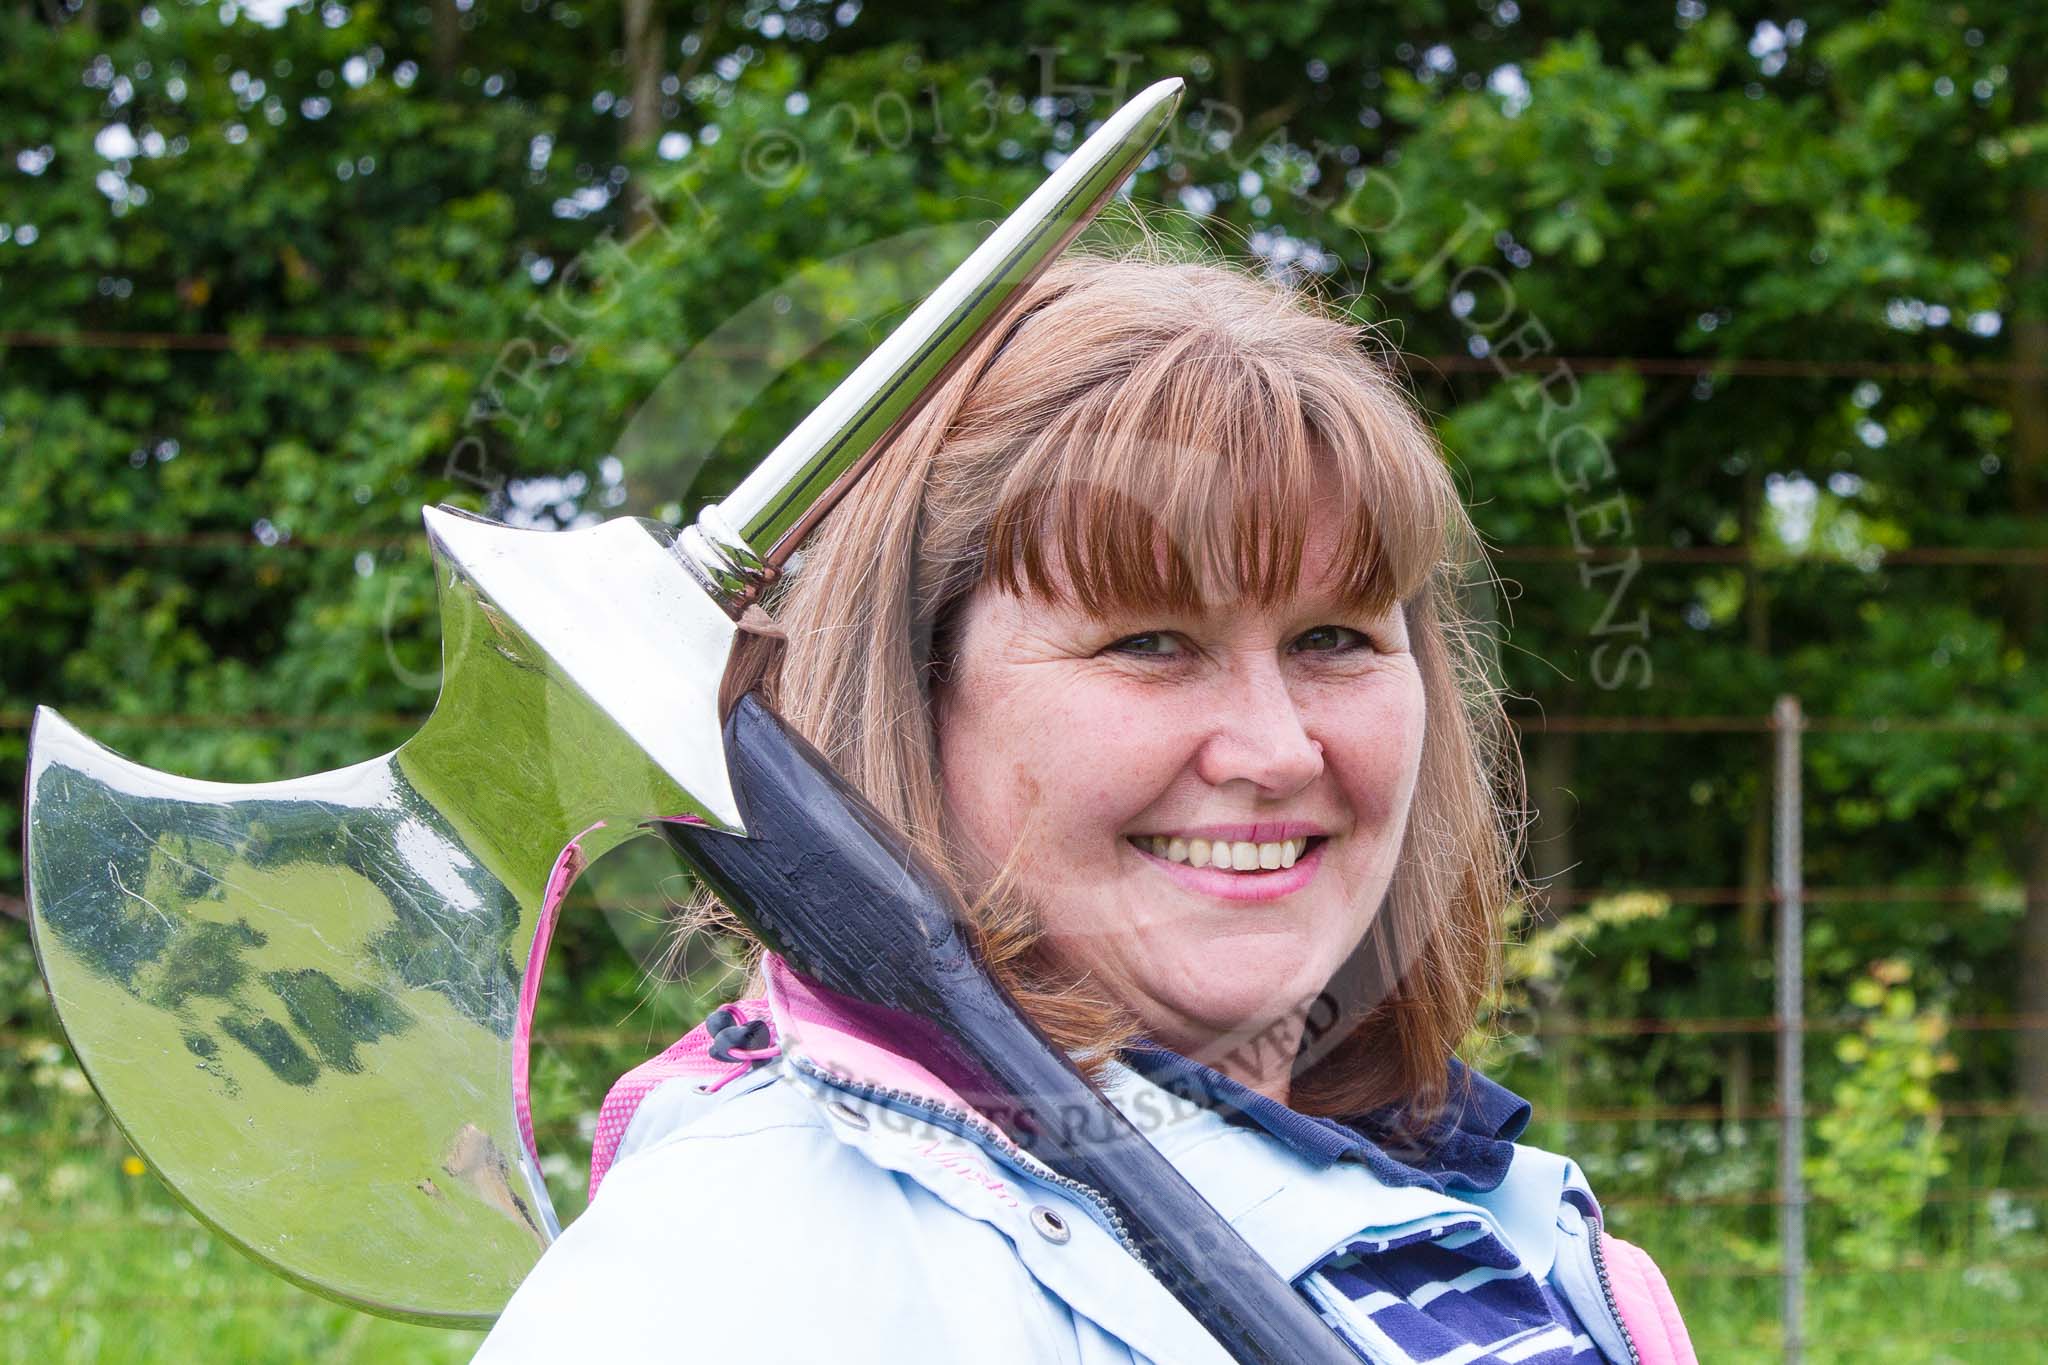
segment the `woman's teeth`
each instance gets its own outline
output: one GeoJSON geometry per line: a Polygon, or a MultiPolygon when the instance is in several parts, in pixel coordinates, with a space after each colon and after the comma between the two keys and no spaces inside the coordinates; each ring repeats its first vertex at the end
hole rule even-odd
{"type": "Polygon", "coordinates": [[[1198,868],[1209,867],[1226,870],[1247,871],[1291,868],[1306,849],[1308,837],[1272,842],[1228,841],[1162,836],[1136,836],[1132,842],[1156,856],[1198,868]]]}

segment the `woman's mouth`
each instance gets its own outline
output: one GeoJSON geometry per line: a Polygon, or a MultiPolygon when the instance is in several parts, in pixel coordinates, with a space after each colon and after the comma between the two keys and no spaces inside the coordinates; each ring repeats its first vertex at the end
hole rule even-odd
{"type": "Polygon", "coordinates": [[[1185,888],[1232,901],[1264,901],[1286,896],[1306,885],[1314,877],[1327,836],[1318,835],[1263,842],[1182,838],[1178,836],[1133,836],[1128,840],[1142,856],[1185,888]]]}
{"type": "Polygon", "coordinates": [[[1133,837],[1131,841],[1147,853],[1170,862],[1197,868],[1211,867],[1224,871],[1249,872],[1292,868],[1312,843],[1320,842],[1322,836],[1305,836],[1275,841],[1259,842],[1155,835],[1133,837]]]}

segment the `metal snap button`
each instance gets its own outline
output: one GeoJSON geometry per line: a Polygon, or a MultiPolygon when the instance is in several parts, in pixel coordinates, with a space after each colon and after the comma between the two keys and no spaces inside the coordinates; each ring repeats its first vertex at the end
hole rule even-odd
{"type": "Polygon", "coordinates": [[[862,1113],[841,1101],[833,1100],[826,1102],[825,1108],[832,1117],[856,1130],[866,1130],[869,1126],[869,1121],[862,1113]]]}
{"type": "Polygon", "coordinates": [[[1045,1205],[1037,1205],[1032,1208],[1029,1215],[1032,1226],[1044,1239],[1056,1245],[1064,1244],[1070,1240],[1071,1231],[1064,1217],[1057,1210],[1045,1205]]]}

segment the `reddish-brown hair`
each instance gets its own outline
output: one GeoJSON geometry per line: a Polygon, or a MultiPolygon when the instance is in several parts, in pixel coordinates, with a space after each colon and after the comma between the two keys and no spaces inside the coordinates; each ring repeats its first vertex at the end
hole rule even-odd
{"type": "MultiPolygon", "coordinates": [[[[734,682],[756,686],[965,893],[964,863],[945,829],[932,698],[960,608],[980,584],[1075,600],[1090,610],[1186,605],[1244,594],[1269,602],[1294,590],[1310,525],[1338,518],[1344,533],[1337,571],[1346,590],[1372,606],[1401,605],[1425,689],[1427,719],[1416,796],[1389,896],[1299,1057],[1290,1103],[1309,1114],[1353,1115],[1394,1102],[1424,1122],[1444,1099],[1448,1058],[1470,1029],[1498,968],[1498,915],[1515,886],[1521,786],[1498,700],[1460,594],[1483,558],[1438,446],[1370,331],[1339,316],[1313,294],[1218,261],[1186,258],[1152,241],[1118,253],[1069,252],[1031,287],[1015,319],[970,354],[818,532],[774,608],[788,644],[750,647],[735,665],[734,682]]],[[[1008,876],[972,899],[969,923],[991,969],[1058,1044],[1097,1059],[1134,1035],[1136,1022],[1096,984],[1063,968],[1046,953],[1028,897],[1008,876]]],[[[685,925],[738,928],[703,899],[685,925]]]]}

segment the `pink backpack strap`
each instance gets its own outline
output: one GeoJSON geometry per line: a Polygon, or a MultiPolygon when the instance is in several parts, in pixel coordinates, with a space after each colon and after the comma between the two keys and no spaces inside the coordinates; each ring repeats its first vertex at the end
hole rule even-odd
{"type": "Polygon", "coordinates": [[[1610,1287],[1624,1327],[1634,1343],[1643,1365],[1699,1365],[1690,1340],[1666,1281],[1648,1254],[1627,1242],[1601,1231],[1597,1233],[1610,1287]]]}
{"type": "Polygon", "coordinates": [[[516,1121],[522,1141],[533,1162],[538,1166],[539,1156],[532,1124],[529,1080],[532,1028],[541,978],[558,914],[570,887],[588,863],[580,842],[607,823],[601,819],[585,829],[560,850],[545,884],[543,899],[522,982],[512,1042],[511,1077],[516,1121]]]}
{"type": "MultiPolygon", "coordinates": [[[[600,1109],[594,1136],[588,1192],[592,1199],[613,1163],[631,1121],[642,1101],[656,1088],[671,1079],[688,1078],[715,1089],[733,1077],[734,1065],[711,1055],[713,1040],[710,1030],[701,1024],[664,1051],[625,1074],[611,1088],[600,1109]]],[[[741,1022],[768,1019],[767,1001],[757,999],[736,1002],[726,1008],[741,1022]]],[[[743,1052],[734,1055],[751,1061],[753,1055],[743,1052]]],[[[761,1057],[773,1055],[772,1050],[763,1050],[761,1057]]],[[[748,1069],[744,1059],[737,1070],[748,1069]]]]}

